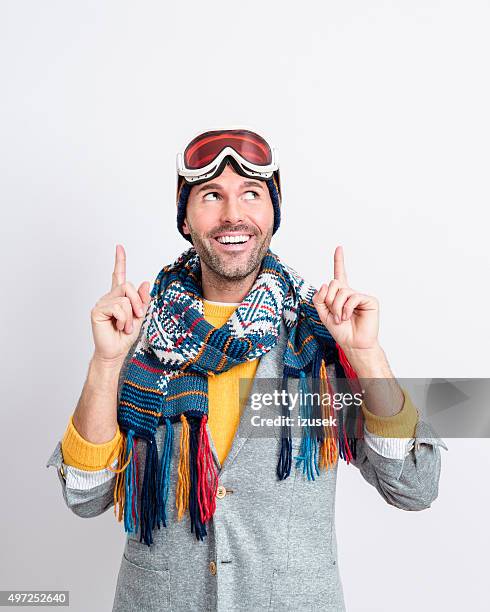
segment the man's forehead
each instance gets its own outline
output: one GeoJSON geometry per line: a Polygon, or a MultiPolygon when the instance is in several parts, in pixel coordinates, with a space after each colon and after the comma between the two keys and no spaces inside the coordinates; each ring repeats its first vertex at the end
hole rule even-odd
{"type": "MultiPolygon", "coordinates": [[[[192,190],[194,193],[198,193],[203,190],[212,188],[215,189],[221,189],[227,186],[229,182],[226,178],[223,181],[222,174],[216,177],[198,185],[193,186],[192,190]]],[[[248,179],[236,173],[236,179],[233,179],[233,184],[242,187],[249,186],[253,186],[262,189],[264,189],[262,181],[252,179],[248,179]]]]}

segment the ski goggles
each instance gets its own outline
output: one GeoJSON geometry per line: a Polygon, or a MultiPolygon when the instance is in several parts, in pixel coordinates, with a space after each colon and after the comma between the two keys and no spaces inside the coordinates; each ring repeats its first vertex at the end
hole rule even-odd
{"type": "Polygon", "coordinates": [[[280,198],[281,196],[279,167],[277,150],[267,142],[265,138],[248,129],[238,128],[207,131],[195,136],[185,148],[183,152],[177,154],[177,190],[178,192],[183,180],[192,185],[207,181],[220,174],[229,160],[236,172],[244,176],[258,179],[267,180],[274,175],[280,198]]]}

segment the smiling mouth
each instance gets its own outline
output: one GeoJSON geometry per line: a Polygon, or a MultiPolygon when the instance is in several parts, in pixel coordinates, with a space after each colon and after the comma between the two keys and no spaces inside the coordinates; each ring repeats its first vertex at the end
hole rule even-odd
{"type": "Polygon", "coordinates": [[[215,237],[215,239],[220,245],[229,246],[240,245],[244,245],[248,243],[253,236],[249,234],[245,234],[227,235],[226,234],[215,237]]]}

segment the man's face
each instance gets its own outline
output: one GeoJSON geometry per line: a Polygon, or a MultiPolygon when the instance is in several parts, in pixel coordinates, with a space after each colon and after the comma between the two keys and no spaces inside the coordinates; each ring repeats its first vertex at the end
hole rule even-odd
{"type": "Polygon", "coordinates": [[[274,217],[273,204],[265,181],[248,178],[237,174],[231,165],[227,163],[221,175],[209,181],[193,186],[190,192],[183,227],[184,233],[192,235],[193,244],[203,263],[220,276],[229,280],[238,280],[246,277],[259,267],[271,241],[274,217]],[[243,243],[231,243],[225,237],[239,237],[243,243]]]}

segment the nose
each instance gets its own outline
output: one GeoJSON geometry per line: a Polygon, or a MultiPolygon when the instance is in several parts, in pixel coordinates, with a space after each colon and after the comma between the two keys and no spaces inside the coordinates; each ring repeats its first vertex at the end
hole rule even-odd
{"type": "Polygon", "coordinates": [[[222,222],[224,223],[235,224],[244,221],[244,212],[239,200],[236,196],[232,195],[225,200],[224,205],[222,211],[222,222]]]}

